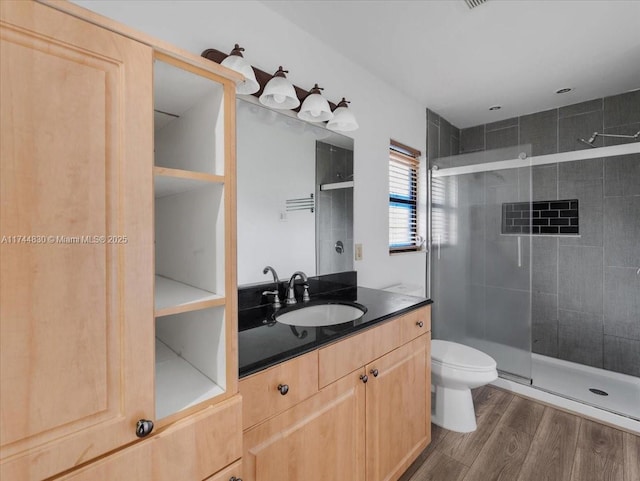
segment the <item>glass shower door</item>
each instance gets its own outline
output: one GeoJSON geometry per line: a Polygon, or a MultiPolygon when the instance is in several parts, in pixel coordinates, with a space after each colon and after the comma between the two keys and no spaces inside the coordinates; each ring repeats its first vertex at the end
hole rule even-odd
{"type": "Polygon", "coordinates": [[[485,352],[495,359],[501,376],[528,383],[531,378],[531,244],[530,233],[531,167],[507,168],[492,170],[481,164],[470,166],[446,168],[431,171],[431,295],[433,299],[433,333],[435,339],[449,340],[471,346],[485,352]]]}

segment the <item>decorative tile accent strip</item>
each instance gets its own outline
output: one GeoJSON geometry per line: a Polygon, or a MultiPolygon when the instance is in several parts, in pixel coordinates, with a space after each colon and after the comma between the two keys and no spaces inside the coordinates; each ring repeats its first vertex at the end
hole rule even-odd
{"type": "Polygon", "coordinates": [[[577,198],[568,200],[540,201],[531,203],[527,202],[507,203],[502,204],[502,234],[562,235],[579,235],[579,202],[577,198]]]}

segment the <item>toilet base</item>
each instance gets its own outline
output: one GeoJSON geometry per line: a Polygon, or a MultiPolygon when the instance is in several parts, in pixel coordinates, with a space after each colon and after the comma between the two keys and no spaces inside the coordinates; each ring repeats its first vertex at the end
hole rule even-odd
{"type": "Polygon", "coordinates": [[[466,433],[475,431],[477,427],[472,395],[470,388],[456,389],[436,385],[433,405],[432,410],[432,423],[451,431],[466,433]]]}

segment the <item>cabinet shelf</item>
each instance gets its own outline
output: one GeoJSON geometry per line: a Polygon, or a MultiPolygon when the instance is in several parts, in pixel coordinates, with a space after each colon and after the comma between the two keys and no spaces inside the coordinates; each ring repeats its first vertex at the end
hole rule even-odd
{"type": "Polygon", "coordinates": [[[154,194],[156,198],[172,195],[191,190],[207,185],[214,184],[223,184],[225,180],[224,176],[209,174],[205,173],[154,166],[154,194]]]}
{"type": "Polygon", "coordinates": [[[224,389],[206,376],[184,359],[179,356],[160,340],[156,338],[156,418],[160,419],[223,393],[224,389]]]}
{"type": "Polygon", "coordinates": [[[225,305],[225,297],[220,295],[160,276],[155,275],[155,316],[158,317],[212,307],[225,305]]]}

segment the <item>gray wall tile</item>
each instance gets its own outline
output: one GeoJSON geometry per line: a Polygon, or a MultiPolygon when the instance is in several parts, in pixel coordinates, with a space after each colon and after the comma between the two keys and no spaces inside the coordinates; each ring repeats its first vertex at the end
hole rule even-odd
{"type": "Polygon", "coordinates": [[[603,336],[601,332],[599,336],[595,332],[587,334],[583,329],[579,329],[563,326],[561,323],[558,328],[558,358],[599,368],[603,368],[603,336]]]}
{"type": "Polygon", "coordinates": [[[530,242],[530,237],[526,236],[521,236],[522,261],[519,267],[518,262],[517,236],[504,236],[500,239],[496,240],[487,239],[485,245],[485,281],[487,286],[528,290],[530,285],[530,260],[528,255],[530,242]]]}
{"type": "Polygon", "coordinates": [[[427,119],[429,122],[433,122],[436,126],[439,126],[440,120],[440,116],[435,112],[429,109],[427,109],[427,119]]]}
{"type": "Polygon", "coordinates": [[[531,333],[530,329],[531,321],[531,301],[529,292],[491,287],[486,286],[486,317],[487,321],[486,332],[488,340],[528,351],[531,347],[531,333]]]}
{"type": "Polygon", "coordinates": [[[603,368],[603,339],[602,316],[590,314],[582,312],[559,310],[558,329],[558,357],[569,361],[576,362],[600,368],[603,368]]]}
{"type": "Polygon", "coordinates": [[[588,181],[575,181],[559,182],[559,199],[579,199],[579,209],[580,237],[560,237],[560,245],[603,246],[603,179],[588,181]]]}
{"type": "Polygon", "coordinates": [[[557,274],[558,258],[558,240],[554,237],[537,237],[535,236],[531,238],[532,244],[532,290],[548,293],[557,294],[558,286],[557,274]]]}
{"type": "Polygon", "coordinates": [[[564,246],[560,245],[559,250],[559,263],[558,270],[559,274],[558,303],[560,309],[565,309],[599,314],[603,313],[603,278],[602,247],[564,246]]]}
{"type": "Polygon", "coordinates": [[[460,144],[459,137],[452,136],[450,139],[450,150],[452,153],[452,155],[455,155],[459,153],[460,149],[460,144]]]}
{"type": "Polygon", "coordinates": [[[637,272],[637,268],[605,267],[604,308],[604,330],[605,334],[632,339],[640,341],[640,276],[637,272]]]}
{"type": "Polygon", "coordinates": [[[563,162],[558,164],[558,181],[583,181],[594,180],[603,178],[603,158],[595,158],[569,162],[563,162]]]}
{"type": "Polygon", "coordinates": [[[532,294],[532,322],[546,322],[553,321],[557,322],[558,318],[558,300],[557,295],[543,292],[533,291],[532,294]]]}
{"type": "Polygon", "coordinates": [[[485,146],[486,150],[490,150],[518,145],[518,126],[500,129],[500,130],[487,131],[485,135],[485,140],[486,144],[485,146]]]}
{"type": "Polygon", "coordinates": [[[604,98],[604,127],[610,127],[638,122],[640,122],[640,89],[634,91],[604,98]]]}
{"type": "Polygon", "coordinates": [[[602,341],[603,329],[603,318],[602,314],[596,314],[578,311],[559,309],[558,312],[558,322],[561,327],[569,328],[577,330],[584,330],[584,335],[590,335],[594,334],[601,343],[602,341]]]}
{"type": "Polygon", "coordinates": [[[439,141],[440,157],[445,157],[457,154],[457,152],[451,152],[451,139],[453,132],[453,128],[451,124],[442,117],[440,118],[439,141]]]}
{"type": "MultiPolygon", "coordinates": [[[[559,123],[559,152],[573,151],[592,148],[590,146],[576,140],[580,138],[587,140],[595,132],[602,132],[603,128],[603,114],[601,110],[595,111],[568,117],[560,118],[559,123]]],[[[596,147],[603,147],[603,141],[600,136],[591,144],[596,147]]]]}
{"type": "Polygon", "coordinates": [[[610,370],[638,377],[640,377],[640,341],[626,339],[605,335],[604,338],[604,368],[610,370]]]}
{"type": "MultiPolygon", "coordinates": [[[[619,135],[627,135],[632,136],[636,134],[640,131],[640,122],[633,123],[619,126],[611,127],[605,127],[604,133],[608,134],[619,135]]],[[[636,139],[628,138],[606,137],[604,139],[604,145],[607,146],[616,145],[635,142],[640,142],[640,138],[636,139]]]]}
{"type": "Polygon", "coordinates": [[[485,127],[483,124],[478,126],[472,127],[460,130],[460,153],[464,153],[485,150],[485,127]]]}
{"type": "Polygon", "coordinates": [[[558,164],[553,164],[551,165],[546,165],[536,166],[532,168],[532,183],[533,187],[532,200],[535,201],[555,200],[559,199],[557,186],[558,180],[558,164]]]}
{"type": "Polygon", "coordinates": [[[543,155],[558,152],[558,146],[557,134],[558,124],[558,109],[553,109],[520,117],[519,140],[520,144],[532,144],[532,155],[543,155]]]}
{"type": "Polygon", "coordinates": [[[439,127],[432,122],[428,122],[427,127],[427,154],[430,164],[430,166],[437,165],[444,168],[449,167],[438,158],[440,157],[439,150],[439,127]]]}
{"type": "Polygon", "coordinates": [[[618,266],[635,267],[640,266],[640,196],[632,196],[628,197],[606,197],[604,204],[604,240],[605,262],[606,266],[618,266]]]}
{"type": "Polygon", "coordinates": [[[517,127],[519,124],[519,117],[514,117],[512,118],[503,120],[486,124],[486,132],[503,129],[509,127],[517,127]]]}
{"type": "Polygon", "coordinates": [[[601,111],[603,108],[603,99],[600,98],[571,105],[559,108],[559,118],[562,118],[599,110],[601,111]]]}
{"type": "Polygon", "coordinates": [[[604,196],[621,196],[640,195],[640,154],[629,154],[631,155],[618,156],[606,158],[604,162],[604,173],[605,177],[604,192],[604,196]]]}
{"type": "Polygon", "coordinates": [[[556,358],[558,357],[558,326],[557,321],[536,322],[532,321],[532,350],[534,353],[548,356],[556,358]]]}

